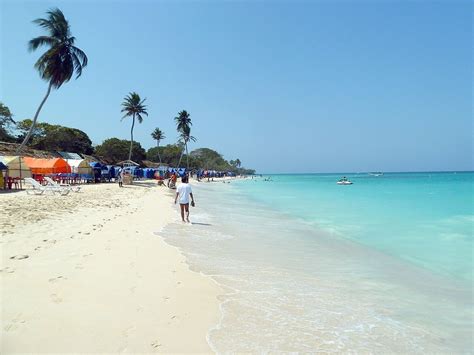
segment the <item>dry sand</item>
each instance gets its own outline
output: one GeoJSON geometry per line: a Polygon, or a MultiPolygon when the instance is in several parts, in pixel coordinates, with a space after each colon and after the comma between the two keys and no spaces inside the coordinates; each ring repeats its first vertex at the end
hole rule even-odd
{"type": "Polygon", "coordinates": [[[53,195],[29,196],[25,192],[0,194],[0,236],[1,258],[0,270],[1,284],[1,338],[0,353],[38,352],[59,353],[83,352],[106,353],[126,352],[141,353],[164,352],[212,352],[206,340],[206,334],[209,328],[218,322],[219,316],[217,297],[221,291],[212,280],[189,270],[184,258],[177,249],[166,244],[159,235],[161,228],[179,217],[172,206],[173,197],[169,189],[157,187],[154,182],[142,182],[134,186],[127,186],[121,189],[115,184],[84,185],[80,192],[62,196],[53,195]]]}

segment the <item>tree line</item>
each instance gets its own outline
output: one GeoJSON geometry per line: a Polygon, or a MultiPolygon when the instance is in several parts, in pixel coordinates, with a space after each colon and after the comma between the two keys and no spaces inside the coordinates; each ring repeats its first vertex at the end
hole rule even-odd
{"type": "MultiPolygon", "coordinates": [[[[202,169],[224,171],[231,171],[237,174],[254,174],[254,170],[242,168],[240,159],[227,161],[216,151],[209,148],[199,148],[187,153],[185,146],[185,142],[182,138],[177,143],[160,146],[160,141],[166,138],[164,132],[157,128],[151,134],[152,138],[157,141],[157,146],[145,150],[139,142],[116,138],[105,139],[101,144],[93,146],[92,141],[86,133],[79,129],[50,124],[45,122],[39,122],[35,127],[30,137],[29,146],[34,149],[49,151],[63,151],[96,156],[99,159],[111,164],[115,164],[130,158],[141,164],[146,160],[155,163],[176,167],[185,160],[190,169],[202,169]],[[132,147],[132,152],[130,157],[130,147],[132,147]]],[[[0,102],[0,141],[15,143],[21,143],[32,126],[32,119],[27,119],[16,122],[7,106],[0,102]]]]}

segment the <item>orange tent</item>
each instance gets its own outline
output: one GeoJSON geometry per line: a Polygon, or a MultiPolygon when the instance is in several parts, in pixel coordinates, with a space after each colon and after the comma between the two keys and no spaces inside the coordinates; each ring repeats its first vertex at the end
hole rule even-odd
{"type": "Polygon", "coordinates": [[[24,161],[30,169],[32,174],[42,174],[65,173],[71,173],[71,168],[67,162],[63,159],[59,158],[49,159],[40,159],[29,157],[24,157],[24,161]]]}

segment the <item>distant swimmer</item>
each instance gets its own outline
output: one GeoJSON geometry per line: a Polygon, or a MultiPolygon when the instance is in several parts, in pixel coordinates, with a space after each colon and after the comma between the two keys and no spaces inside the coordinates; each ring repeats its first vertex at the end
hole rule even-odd
{"type": "Polygon", "coordinates": [[[178,186],[175,198],[175,205],[179,197],[179,202],[180,206],[182,221],[185,222],[190,222],[189,217],[189,211],[190,197],[191,199],[191,206],[195,206],[194,198],[191,187],[188,182],[188,178],[185,174],[182,179],[182,183],[178,186]],[[186,213],[186,220],[185,217],[185,211],[186,213]]]}

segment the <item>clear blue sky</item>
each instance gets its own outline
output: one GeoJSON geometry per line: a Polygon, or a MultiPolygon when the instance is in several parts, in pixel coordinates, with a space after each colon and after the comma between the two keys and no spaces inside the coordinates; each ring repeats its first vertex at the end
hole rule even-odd
{"type": "Polygon", "coordinates": [[[130,120],[121,121],[120,105],[127,92],[136,91],[147,100],[149,115],[135,130],[135,138],[147,149],[155,145],[149,133],[157,126],[168,136],[161,144],[174,143],[177,137],[173,117],[182,109],[189,111],[194,124],[192,134],[199,140],[189,148],[209,147],[221,152],[226,159],[240,158],[244,166],[256,168],[260,172],[325,172],[358,171],[473,170],[472,83],[472,6],[470,1],[188,1],[41,1],[1,0],[1,80],[0,100],[10,107],[16,119],[31,118],[48,87],[32,68],[41,52],[28,53],[27,41],[43,32],[30,21],[44,15],[48,8],[59,7],[69,20],[77,46],[87,53],[90,62],[80,79],[71,81],[52,93],[40,116],[39,120],[82,129],[97,144],[110,137],[129,139],[130,120]]]}

